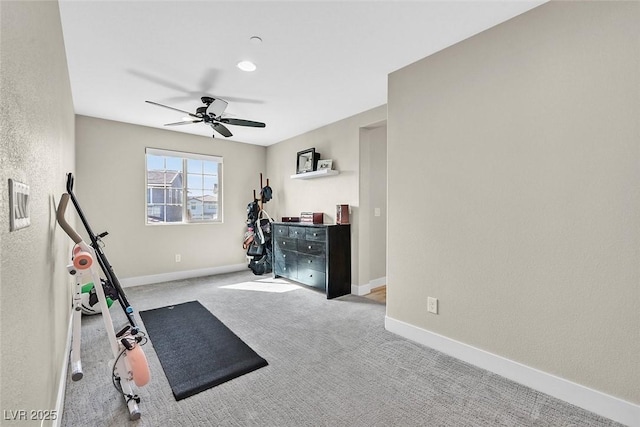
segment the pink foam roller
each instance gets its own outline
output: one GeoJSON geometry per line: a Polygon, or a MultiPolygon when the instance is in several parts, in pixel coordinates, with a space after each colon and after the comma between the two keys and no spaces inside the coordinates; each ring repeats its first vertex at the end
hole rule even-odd
{"type": "Polygon", "coordinates": [[[92,256],[88,252],[82,251],[75,251],[74,249],[75,254],[73,260],[73,264],[76,269],[81,270],[87,269],[91,267],[93,261],[92,256]]]}
{"type": "Polygon", "coordinates": [[[150,372],[146,357],[140,345],[136,345],[132,350],[128,350],[126,355],[128,359],[131,370],[134,383],[139,387],[146,385],[150,379],[150,372]]]}

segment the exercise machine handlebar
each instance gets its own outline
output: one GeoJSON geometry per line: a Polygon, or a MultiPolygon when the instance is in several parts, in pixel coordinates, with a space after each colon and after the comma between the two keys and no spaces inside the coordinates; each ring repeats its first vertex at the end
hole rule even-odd
{"type": "Polygon", "coordinates": [[[65,214],[67,205],[70,197],[69,194],[66,193],[61,196],[60,202],[57,209],[57,222],[66,233],[70,237],[74,243],[79,244],[82,240],[81,236],[68,224],[64,216],[65,214]]]}

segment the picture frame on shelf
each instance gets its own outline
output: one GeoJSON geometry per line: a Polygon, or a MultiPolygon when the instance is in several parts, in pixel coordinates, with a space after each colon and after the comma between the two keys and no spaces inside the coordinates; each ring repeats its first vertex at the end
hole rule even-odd
{"type": "Polygon", "coordinates": [[[315,148],[311,148],[297,152],[296,169],[296,174],[314,171],[316,170],[317,165],[320,154],[315,152],[315,148]]]}
{"type": "Polygon", "coordinates": [[[320,159],[322,160],[318,160],[317,166],[317,170],[329,169],[329,170],[333,169],[333,160],[331,159],[320,159]]]}

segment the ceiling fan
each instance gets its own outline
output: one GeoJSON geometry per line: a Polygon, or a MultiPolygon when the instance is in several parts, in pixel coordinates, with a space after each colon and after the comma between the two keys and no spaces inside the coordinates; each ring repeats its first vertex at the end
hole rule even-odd
{"type": "Polygon", "coordinates": [[[213,130],[226,137],[230,137],[233,135],[225,125],[230,125],[265,128],[265,123],[241,119],[222,117],[223,114],[227,107],[228,102],[222,99],[204,96],[200,100],[206,105],[197,108],[195,113],[191,113],[187,111],[165,105],[151,101],[145,101],[145,102],[184,113],[193,118],[193,119],[170,123],[165,124],[165,126],[173,126],[190,124],[203,122],[211,126],[213,130]]]}

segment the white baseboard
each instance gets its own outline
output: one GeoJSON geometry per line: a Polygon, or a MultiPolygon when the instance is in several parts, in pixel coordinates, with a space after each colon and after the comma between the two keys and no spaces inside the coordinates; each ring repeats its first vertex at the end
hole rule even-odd
{"type": "Polygon", "coordinates": [[[386,275],[385,277],[381,277],[376,279],[374,279],[369,282],[370,288],[372,290],[379,287],[386,285],[387,281],[386,275]]]}
{"type": "Polygon", "coordinates": [[[382,278],[375,279],[366,284],[361,285],[351,284],[351,294],[361,296],[369,294],[374,288],[380,287],[386,284],[386,277],[380,277],[382,278]]]}
{"type": "Polygon", "coordinates": [[[60,376],[56,401],[55,408],[57,416],[55,420],[53,420],[52,427],[57,427],[61,425],[62,416],[64,408],[64,404],[66,389],[66,382],[67,378],[72,337],[72,324],[73,312],[70,313],[68,325],[68,332],[65,346],[65,350],[63,354],[61,374],[60,376]]]}
{"type": "Polygon", "coordinates": [[[197,277],[243,271],[248,270],[248,263],[244,263],[242,264],[238,264],[218,267],[214,267],[201,269],[180,271],[144,276],[133,277],[121,279],[120,280],[122,288],[144,285],[171,281],[176,280],[180,280],[197,277]]]}
{"type": "Polygon", "coordinates": [[[640,405],[629,402],[519,363],[415,326],[386,316],[385,321],[385,328],[391,332],[418,343],[429,347],[537,390],[623,424],[633,427],[640,427],[640,405]]]}
{"type": "Polygon", "coordinates": [[[371,289],[369,284],[360,285],[352,284],[351,287],[351,294],[354,295],[361,296],[369,294],[371,289]]]}

